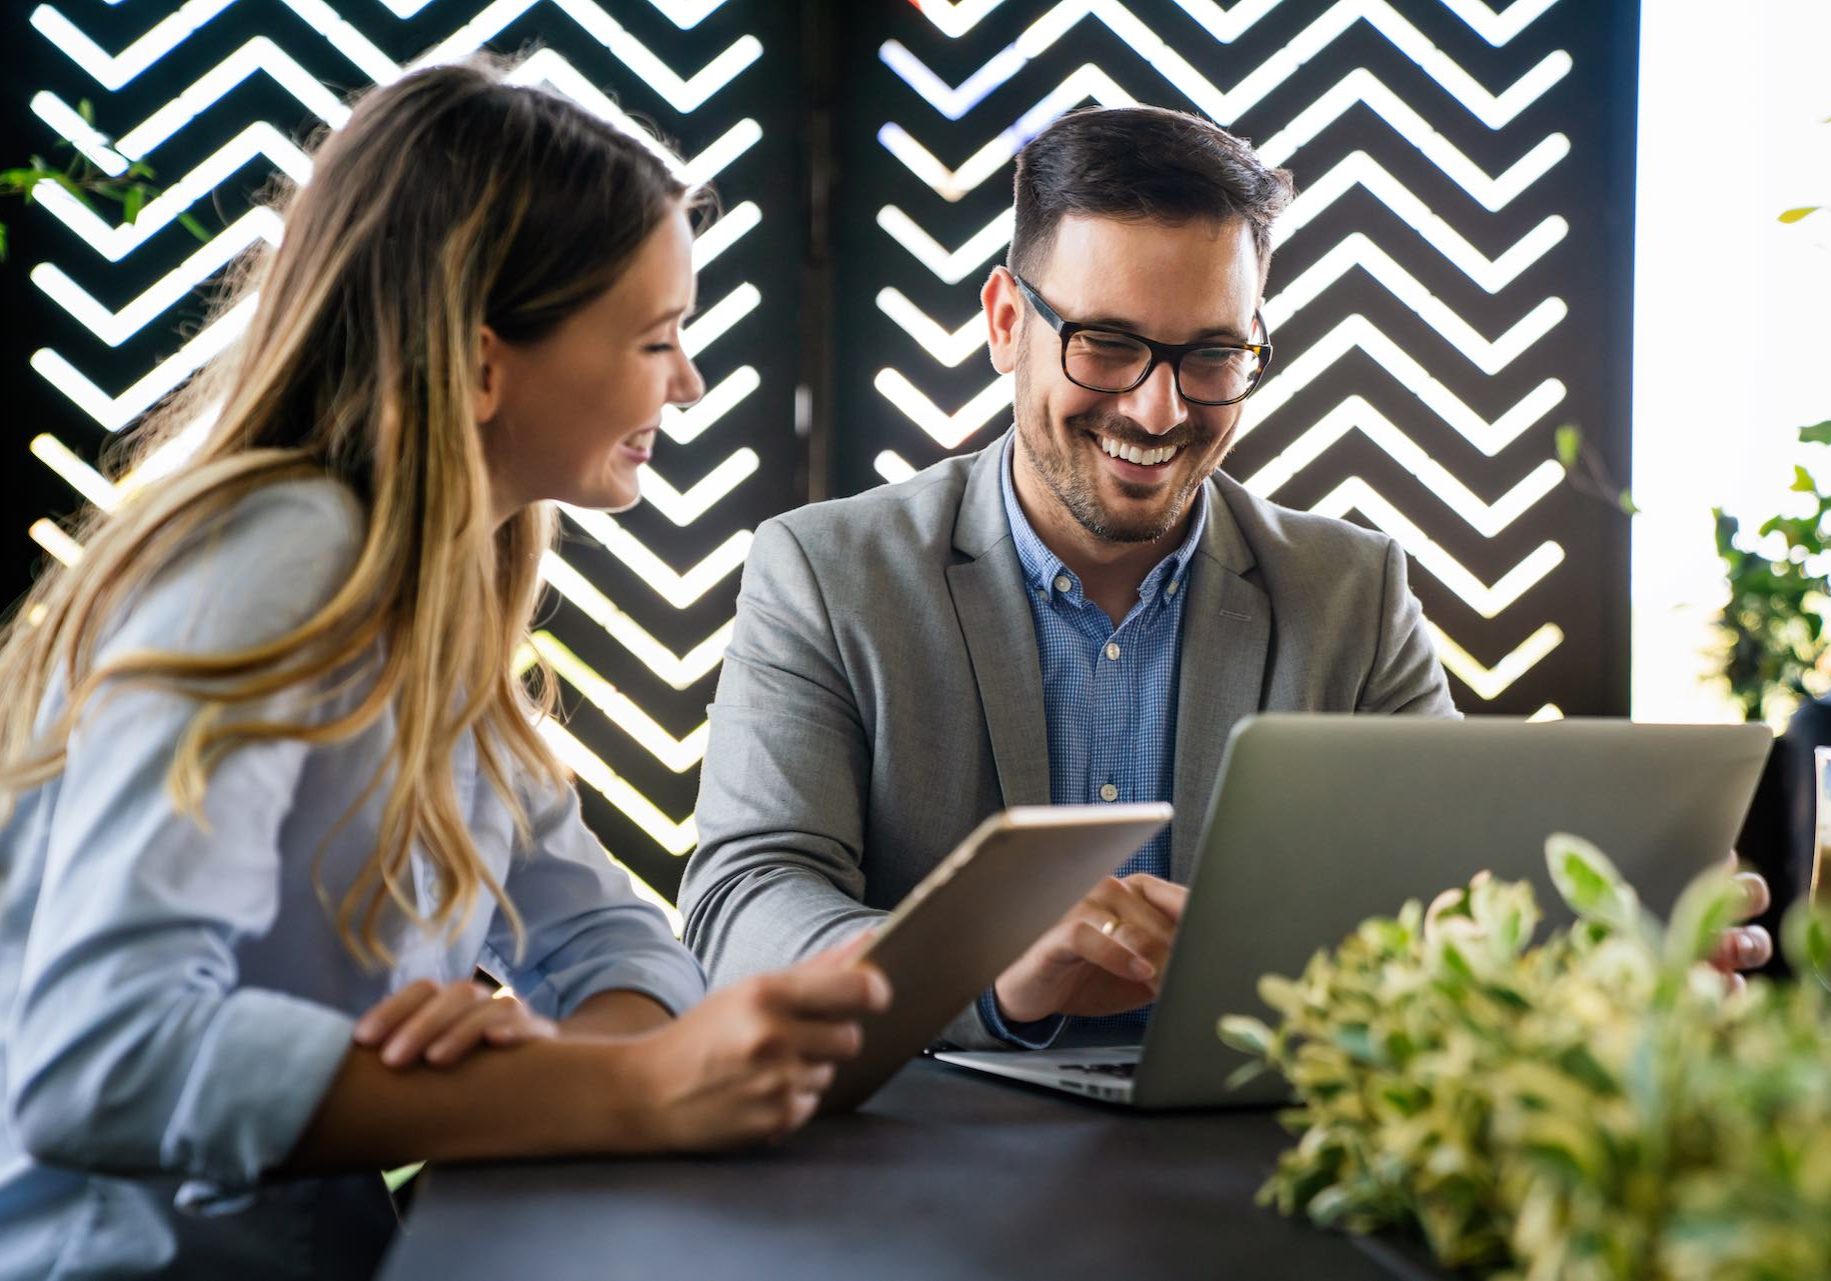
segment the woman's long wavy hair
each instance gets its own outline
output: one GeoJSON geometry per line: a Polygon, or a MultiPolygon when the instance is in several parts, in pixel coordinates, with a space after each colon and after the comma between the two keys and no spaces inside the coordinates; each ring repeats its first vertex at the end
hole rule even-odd
{"type": "Polygon", "coordinates": [[[557,529],[551,506],[537,503],[495,527],[479,426],[472,414],[483,324],[509,342],[536,342],[617,280],[649,233],[692,195],[653,150],[555,94],[506,82],[509,63],[482,59],[411,74],[361,97],[344,126],[320,140],[309,183],[285,195],[283,244],[241,262],[215,314],[258,296],[244,337],[135,433],[128,472],[200,422],[203,440],[173,474],[134,489],[113,514],[90,511],[79,521],[80,562],[46,571],[0,635],[0,819],[22,793],[59,775],[78,716],[102,686],[178,690],[199,704],[170,764],[168,786],[178,810],[198,818],[212,768],[237,747],[280,738],[325,745],[351,738],[393,712],[389,767],[351,811],[387,785],[375,850],[331,911],[345,945],[364,964],[389,963],[382,927],[391,906],[425,929],[458,929],[487,889],[519,933],[514,907],[482,862],[460,811],[451,762],[462,738],[473,736],[483,772],[527,832],[517,770],[562,783],[566,775],[536,729],[552,707],[553,678],[543,669],[530,688],[515,672],[540,591],[539,564],[557,529]],[[136,652],[96,665],[97,643],[112,614],[190,539],[257,488],[290,478],[329,475],[349,486],[367,515],[354,566],[331,599],[292,631],[241,653],[136,652]],[[285,694],[323,710],[338,691],[353,691],[327,719],[230,715],[285,694]],[[416,847],[437,872],[436,910],[418,910],[409,860],[416,847]],[[60,675],[68,697],[59,715],[40,731],[40,706],[60,675]]]}

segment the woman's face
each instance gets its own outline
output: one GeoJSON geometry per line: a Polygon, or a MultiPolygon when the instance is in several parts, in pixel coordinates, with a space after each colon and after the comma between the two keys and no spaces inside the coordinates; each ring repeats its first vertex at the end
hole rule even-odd
{"type": "Polygon", "coordinates": [[[681,346],[681,325],[695,303],[691,230],[684,210],[676,208],[645,240],[621,277],[543,338],[526,344],[508,342],[484,327],[476,415],[483,438],[498,523],[529,503],[553,499],[579,507],[617,511],[639,501],[639,470],[651,456],[663,406],[692,404],[704,393],[704,382],[681,346]]]}

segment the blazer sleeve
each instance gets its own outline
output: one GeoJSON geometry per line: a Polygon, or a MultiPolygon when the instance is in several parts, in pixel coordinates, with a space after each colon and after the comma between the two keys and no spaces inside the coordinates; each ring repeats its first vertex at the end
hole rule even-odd
{"type": "Polygon", "coordinates": [[[734,630],[713,704],[696,814],[701,841],[686,870],[680,898],[685,941],[706,965],[714,986],[793,963],[866,927],[885,914],[862,905],[866,882],[861,861],[870,752],[856,697],[841,658],[819,582],[805,550],[790,527],[778,518],[760,526],[745,568],[734,630]]]}
{"type": "MultiPolygon", "coordinates": [[[[104,687],[85,709],[73,734],[48,823],[48,845],[4,1045],[8,1122],[32,1156],[48,1163],[121,1173],[176,1173],[230,1187],[251,1183],[293,1149],[347,1052],[353,1022],[347,1014],[285,993],[243,985],[238,978],[235,943],[270,930],[280,906],[280,827],[292,806],[309,745],[290,738],[245,746],[224,757],[207,784],[201,823],[175,811],[165,785],[172,756],[198,705],[186,696],[157,687],[104,687]]],[[[316,488],[280,484],[251,498],[138,594],[98,650],[97,663],[135,651],[224,652],[271,640],[304,620],[336,589],[354,553],[353,517],[321,481],[316,488]]],[[[312,716],[283,696],[227,714],[250,719],[312,716]]]]}
{"type": "Polygon", "coordinates": [[[1377,641],[1372,666],[1362,687],[1355,711],[1366,713],[1391,713],[1454,717],[1459,716],[1452,699],[1446,677],[1424,619],[1421,605],[1408,586],[1406,555],[1397,540],[1388,540],[1385,550],[1383,594],[1377,641]]]}

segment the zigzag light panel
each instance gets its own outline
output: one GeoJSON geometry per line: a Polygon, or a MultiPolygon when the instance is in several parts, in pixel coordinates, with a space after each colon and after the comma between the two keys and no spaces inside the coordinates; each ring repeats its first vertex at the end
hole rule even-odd
{"type": "Polygon", "coordinates": [[[986,362],[977,288],[1009,244],[1011,159],[1047,123],[1073,107],[1144,102],[1196,111],[1255,140],[1267,161],[1294,169],[1299,194],[1277,228],[1277,257],[1264,310],[1280,351],[1267,384],[1247,406],[1230,471],[1259,494],[1380,527],[1405,545],[1463,707],[1533,714],[1558,709],[1625,712],[1625,526],[1563,485],[1550,437],[1566,421],[1613,451],[1625,441],[1625,377],[1598,359],[1598,344],[1625,353],[1626,242],[1608,202],[1631,200],[1632,101],[1621,99],[1621,40],[1565,0],[1265,0],[922,0],[885,11],[861,122],[877,139],[876,166],[847,187],[861,195],[843,221],[874,231],[848,242],[862,264],[842,299],[839,420],[870,425],[843,438],[842,489],[899,479],[953,451],[979,448],[1009,424],[1012,389],[986,362]],[[1620,617],[1598,615],[1594,602],[1620,592],[1620,617]]]}
{"type": "MultiPolygon", "coordinates": [[[[704,708],[730,634],[737,575],[755,527],[793,493],[793,334],[756,320],[764,306],[793,307],[796,230],[758,177],[789,162],[791,107],[773,88],[795,43],[792,14],[749,0],[455,0],[190,0],[98,11],[63,0],[36,5],[16,31],[66,55],[30,98],[31,127],[70,142],[107,174],[148,160],[163,191],[129,224],[49,186],[29,216],[44,250],[27,267],[35,302],[51,322],[28,360],[54,392],[50,414],[6,447],[56,481],[65,510],[81,500],[106,508],[181,461],[207,424],[207,416],[137,475],[108,480],[95,460],[106,437],[125,430],[240,334],[252,301],[198,328],[196,301],[246,249],[283,238],[280,218],[245,194],[271,172],[308,182],[311,164],[298,143],[311,124],[341,125],[344,90],[489,48],[512,52],[538,42],[516,79],[549,86],[662,152],[635,114],[658,123],[686,157],[675,170],[689,184],[717,180],[726,212],[699,235],[693,253],[707,304],[683,335],[711,388],[699,404],[664,416],[665,446],[644,480],[648,504],[625,517],[569,511],[567,540],[543,565],[556,602],[534,644],[560,674],[572,716],[549,739],[579,776],[590,818],[609,847],[665,904],[696,836],[690,810],[706,733],[704,708]],[[188,211],[213,232],[201,245],[175,224],[188,211]],[[247,106],[277,101],[291,106],[277,115],[247,106]],[[70,104],[92,100],[94,124],[70,104]]],[[[54,520],[37,520],[14,537],[69,562],[82,551],[54,520]]]]}

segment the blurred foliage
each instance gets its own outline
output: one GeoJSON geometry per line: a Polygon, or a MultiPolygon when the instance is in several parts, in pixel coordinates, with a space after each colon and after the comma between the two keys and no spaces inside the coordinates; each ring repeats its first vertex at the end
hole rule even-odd
{"type": "MultiPolygon", "coordinates": [[[[1736,994],[1701,960],[1734,914],[1741,891],[1725,869],[1701,876],[1684,893],[1662,928],[1602,853],[1576,837],[1554,836],[1546,845],[1554,884],[1579,919],[1533,946],[1540,915],[1531,886],[1479,877],[1426,907],[1409,901],[1395,918],[1371,918],[1332,952],[1318,952],[1299,978],[1264,977],[1259,992],[1280,1017],[1275,1026],[1241,1015],[1220,1020],[1221,1039],[1253,1056],[1236,1079],[1273,1068],[1291,1083],[1300,1105],[1281,1116],[1298,1139],[1259,1194],[1261,1203],[1349,1231],[1418,1231],[1441,1264],[1516,1281],[1773,1281],[1831,1276],[1831,1007],[1822,979],[1784,986],[1757,977],[1736,994]]],[[[1783,943],[1800,974],[1831,971],[1831,922],[1801,906],[1787,918],[1783,943]]]]}
{"type": "MultiPolygon", "coordinates": [[[[56,149],[67,154],[62,164],[55,164],[34,154],[25,165],[0,170],[0,197],[19,196],[28,204],[33,203],[37,186],[47,182],[63,189],[90,209],[98,212],[97,200],[120,205],[122,222],[134,223],[147,203],[162,194],[151,182],[155,172],[142,162],[132,162],[120,176],[108,175],[66,140],[59,140],[56,149]]],[[[180,214],[176,220],[201,241],[208,241],[211,233],[189,212],[180,214]]],[[[94,105],[86,98],[78,103],[77,111],[88,124],[94,125],[94,105]]],[[[0,262],[8,257],[7,225],[0,222],[0,262]]]]}
{"type": "MultiPolygon", "coordinates": [[[[1827,670],[1824,611],[1831,598],[1824,553],[1831,548],[1831,498],[1805,466],[1796,466],[1790,491],[1810,497],[1798,516],[1771,516],[1757,530],[1761,538],[1779,537],[1784,547],[1778,560],[1739,545],[1742,525],[1720,507],[1713,509],[1716,543],[1730,591],[1716,624],[1723,639],[1722,666],[1732,694],[1746,720],[1784,721],[1799,701],[1831,693],[1831,670],[1827,670]]],[[[1799,428],[1798,438],[1804,444],[1831,444],[1831,420],[1799,428]]]]}

